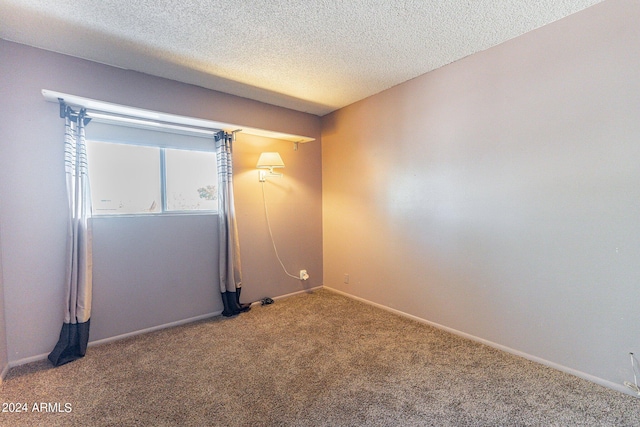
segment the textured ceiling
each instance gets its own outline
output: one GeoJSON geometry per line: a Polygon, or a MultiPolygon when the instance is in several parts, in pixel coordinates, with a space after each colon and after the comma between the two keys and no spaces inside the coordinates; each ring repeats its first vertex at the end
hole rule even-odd
{"type": "Polygon", "coordinates": [[[272,0],[266,1],[218,0],[0,0],[0,38],[188,83],[306,112],[322,115],[474,53],[488,48],[583,9],[602,0],[359,0],[272,0]]]}

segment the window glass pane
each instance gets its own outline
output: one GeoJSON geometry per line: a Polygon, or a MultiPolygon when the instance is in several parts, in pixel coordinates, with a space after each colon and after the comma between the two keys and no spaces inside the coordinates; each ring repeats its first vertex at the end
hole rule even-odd
{"type": "Polygon", "coordinates": [[[140,146],[87,141],[88,149],[89,173],[94,214],[137,214],[161,212],[160,148],[140,146]]]}
{"type": "Polygon", "coordinates": [[[196,210],[217,210],[217,178],[216,155],[212,152],[165,149],[166,179],[166,190],[167,210],[175,211],[196,210]]]}

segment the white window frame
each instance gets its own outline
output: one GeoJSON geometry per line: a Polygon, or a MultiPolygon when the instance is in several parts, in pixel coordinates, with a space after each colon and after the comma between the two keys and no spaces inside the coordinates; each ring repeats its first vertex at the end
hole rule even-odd
{"type": "MultiPolygon", "coordinates": [[[[97,217],[151,216],[166,215],[217,215],[218,209],[194,209],[184,210],[168,209],[167,202],[167,191],[166,149],[215,153],[215,135],[221,131],[187,127],[179,125],[153,122],[143,119],[105,115],[101,113],[87,115],[93,120],[85,127],[87,144],[98,143],[153,147],[158,149],[160,154],[159,159],[160,176],[158,178],[160,185],[160,195],[159,212],[103,212],[92,209],[92,216],[97,217]]],[[[212,168],[218,168],[215,159],[212,164],[212,168]]],[[[91,176],[91,163],[89,163],[89,173],[91,176]]],[[[216,169],[216,188],[218,183],[216,169]]]]}

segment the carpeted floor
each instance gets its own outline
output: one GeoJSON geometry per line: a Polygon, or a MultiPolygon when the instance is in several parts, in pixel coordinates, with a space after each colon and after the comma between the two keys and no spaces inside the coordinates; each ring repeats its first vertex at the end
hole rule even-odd
{"type": "Polygon", "coordinates": [[[640,399],[626,395],[355,301],[324,289],[253,308],[250,312],[231,319],[215,318],[89,348],[86,358],[54,369],[45,360],[11,369],[0,391],[2,403],[27,403],[27,413],[0,412],[1,426],[438,426],[640,426],[640,399]],[[42,401],[50,412],[37,412],[42,401]]]}

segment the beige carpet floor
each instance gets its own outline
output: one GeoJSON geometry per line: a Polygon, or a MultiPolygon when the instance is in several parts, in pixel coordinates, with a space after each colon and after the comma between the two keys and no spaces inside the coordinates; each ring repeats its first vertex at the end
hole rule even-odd
{"type": "Polygon", "coordinates": [[[581,379],[395,315],[326,290],[321,290],[280,300],[271,305],[254,307],[251,311],[234,318],[215,318],[89,348],[86,358],[53,369],[45,360],[11,369],[0,391],[2,403],[27,403],[27,412],[1,412],[1,426],[640,426],[640,400],[581,379]],[[34,404],[49,411],[34,411],[34,404]]]}

